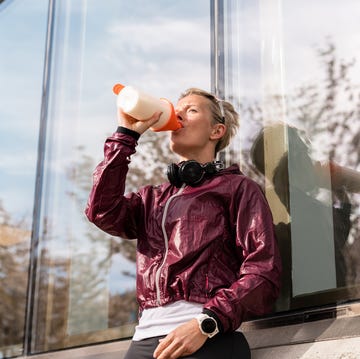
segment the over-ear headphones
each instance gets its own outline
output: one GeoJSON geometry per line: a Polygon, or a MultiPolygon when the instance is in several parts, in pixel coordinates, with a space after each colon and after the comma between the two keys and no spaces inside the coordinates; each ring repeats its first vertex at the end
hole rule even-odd
{"type": "Polygon", "coordinates": [[[189,161],[184,161],[177,164],[174,163],[169,165],[167,171],[167,175],[170,183],[176,187],[180,187],[184,183],[191,186],[196,186],[200,184],[204,179],[207,175],[212,176],[220,170],[224,168],[223,163],[219,161],[201,164],[194,160],[187,160],[189,161]]]}

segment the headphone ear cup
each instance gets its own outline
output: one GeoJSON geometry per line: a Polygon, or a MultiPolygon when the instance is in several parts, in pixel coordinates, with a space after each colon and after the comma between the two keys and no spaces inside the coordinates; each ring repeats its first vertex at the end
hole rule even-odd
{"type": "Polygon", "coordinates": [[[202,180],[204,176],[205,172],[201,164],[194,160],[189,160],[184,162],[180,165],[179,170],[178,176],[181,182],[183,182],[191,186],[193,186],[199,184],[202,180]]]}
{"type": "Polygon", "coordinates": [[[173,163],[167,166],[167,175],[169,182],[173,185],[177,187],[181,187],[181,181],[179,177],[179,168],[177,164],[173,163]]]}

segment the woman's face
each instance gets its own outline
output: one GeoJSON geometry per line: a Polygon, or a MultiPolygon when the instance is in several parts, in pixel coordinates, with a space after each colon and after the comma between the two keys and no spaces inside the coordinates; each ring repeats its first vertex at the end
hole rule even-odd
{"type": "Polygon", "coordinates": [[[209,150],[214,156],[214,142],[213,135],[215,126],[212,122],[212,114],[210,108],[210,100],[200,95],[189,95],[179,100],[176,106],[175,111],[183,127],[184,128],[171,132],[170,146],[171,150],[186,159],[190,159],[201,160],[205,153],[209,153],[209,150]]]}

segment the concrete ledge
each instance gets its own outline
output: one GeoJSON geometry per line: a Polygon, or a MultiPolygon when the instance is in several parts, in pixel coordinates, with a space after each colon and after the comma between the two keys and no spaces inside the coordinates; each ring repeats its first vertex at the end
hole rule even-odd
{"type": "MultiPolygon", "coordinates": [[[[301,321],[297,324],[293,324],[282,322],[280,326],[277,326],[276,320],[284,320],[283,317],[270,319],[264,321],[244,323],[242,329],[250,345],[253,350],[258,349],[288,346],[292,346],[307,343],[322,342],[329,341],[329,342],[344,338],[360,338],[360,325],[359,304],[355,306],[346,306],[337,308],[336,312],[325,312],[327,311],[310,312],[314,317],[307,315],[303,312],[301,321]],[[329,319],[318,320],[322,314],[328,315],[330,313],[331,315],[329,319]],[[313,317],[317,320],[312,321],[313,317]],[[306,323],[307,319],[311,320],[306,323]]],[[[288,319],[300,319],[293,316],[288,319]]]]}
{"type": "MultiPolygon", "coordinates": [[[[276,347],[271,347],[252,350],[252,359],[316,359],[355,359],[360,358],[360,337],[355,338],[347,338],[310,343],[287,345],[276,347]]],[[[74,349],[36,355],[28,357],[34,359],[61,359],[66,358],[89,359],[122,359],[130,342],[128,341],[117,342],[74,349]]]]}
{"type": "Polygon", "coordinates": [[[312,343],[288,345],[279,347],[266,348],[253,350],[252,353],[252,359],[297,359],[355,359],[360,358],[360,337],[356,338],[349,338],[318,342],[312,343]]]}
{"type": "Polygon", "coordinates": [[[45,354],[32,355],[28,357],[22,357],[18,359],[24,358],[39,359],[62,359],[66,358],[87,359],[121,359],[124,357],[128,347],[130,343],[130,340],[126,340],[124,341],[120,341],[109,343],[102,344],[98,345],[93,345],[80,348],[70,349],[44,353],[45,354]]]}

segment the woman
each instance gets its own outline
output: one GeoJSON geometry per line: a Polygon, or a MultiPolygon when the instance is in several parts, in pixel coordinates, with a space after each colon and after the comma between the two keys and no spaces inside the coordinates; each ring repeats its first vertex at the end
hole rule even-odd
{"type": "Polygon", "coordinates": [[[237,164],[225,169],[214,161],[217,152],[227,146],[238,125],[238,116],[230,103],[218,100],[211,94],[199,89],[189,89],[180,98],[176,107],[176,113],[182,128],[171,133],[170,147],[180,158],[180,162],[169,166],[168,173],[169,181],[159,186],[145,186],[136,193],[124,194],[125,182],[130,156],[134,154],[139,136],[158,121],[160,114],[156,113],[147,121],[137,121],[119,111],[119,126],[117,132],[105,142],[105,157],[95,170],[93,186],[86,211],[87,218],[109,234],[131,239],[137,238],[137,298],[140,309],[140,318],[126,359],[167,358],[250,358],[250,351],[244,335],[237,330],[244,319],[252,315],[260,315],[270,311],[279,291],[280,263],[270,210],[260,189],[253,181],[241,174],[237,164]]]}

